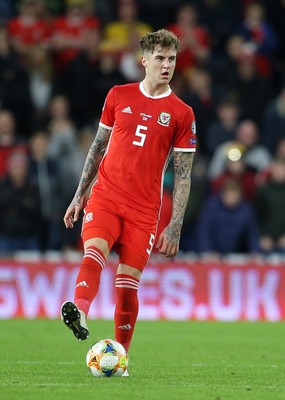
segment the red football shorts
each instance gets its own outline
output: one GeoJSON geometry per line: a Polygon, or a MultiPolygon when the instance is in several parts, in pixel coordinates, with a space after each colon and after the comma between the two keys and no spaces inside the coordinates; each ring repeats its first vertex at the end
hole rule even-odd
{"type": "Polygon", "coordinates": [[[142,271],[149,259],[155,239],[158,220],[154,217],[143,213],[128,206],[112,202],[112,201],[96,197],[92,198],[92,202],[89,201],[84,211],[85,214],[83,219],[82,234],[83,242],[93,238],[100,238],[104,239],[108,242],[110,251],[113,247],[119,256],[119,262],[133,267],[142,271]]]}

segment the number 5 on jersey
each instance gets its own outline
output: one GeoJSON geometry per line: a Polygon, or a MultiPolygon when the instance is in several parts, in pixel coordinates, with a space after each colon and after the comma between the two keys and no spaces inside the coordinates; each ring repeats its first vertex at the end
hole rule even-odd
{"type": "Polygon", "coordinates": [[[136,129],[135,136],[139,137],[141,139],[137,141],[135,140],[131,143],[137,146],[143,147],[146,138],[146,134],[144,133],[142,133],[142,131],[146,131],[148,129],[147,127],[142,125],[138,125],[136,129]]]}

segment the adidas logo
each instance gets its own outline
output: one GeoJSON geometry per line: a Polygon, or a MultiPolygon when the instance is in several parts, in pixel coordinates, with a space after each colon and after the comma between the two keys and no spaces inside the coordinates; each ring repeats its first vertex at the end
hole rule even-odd
{"type": "Polygon", "coordinates": [[[85,287],[89,288],[89,285],[85,282],[87,281],[83,281],[79,282],[76,286],[77,287],[85,287]]]}
{"type": "Polygon", "coordinates": [[[133,327],[129,324],[124,324],[126,325],[118,326],[118,329],[125,330],[131,330],[132,328],[133,327]]]}
{"type": "Polygon", "coordinates": [[[132,111],[130,106],[127,107],[122,110],[123,113],[127,113],[132,114],[132,111]]]}

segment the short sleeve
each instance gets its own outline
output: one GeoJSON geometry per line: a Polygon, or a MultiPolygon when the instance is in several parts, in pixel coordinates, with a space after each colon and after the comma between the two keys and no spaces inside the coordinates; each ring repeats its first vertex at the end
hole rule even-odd
{"type": "Polygon", "coordinates": [[[196,123],[194,113],[191,107],[188,106],[183,118],[179,121],[174,139],[174,143],[173,147],[174,151],[189,152],[196,152],[196,123]]]}
{"type": "Polygon", "coordinates": [[[99,123],[99,125],[105,128],[112,129],[115,121],[115,109],[114,90],[114,86],[108,93],[105,100],[102,111],[101,117],[99,123]]]}

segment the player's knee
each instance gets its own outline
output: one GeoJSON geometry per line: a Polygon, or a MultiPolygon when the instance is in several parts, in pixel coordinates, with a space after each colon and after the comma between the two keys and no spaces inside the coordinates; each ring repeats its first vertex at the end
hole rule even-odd
{"type": "Polygon", "coordinates": [[[141,271],[140,270],[125,264],[120,263],[117,269],[117,275],[120,274],[130,275],[131,276],[139,280],[140,280],[141,275],[141,271]]]}
{"type": "Polygon", "coordinates": [[[110,251],[108,242],[104,239],[98,238],[91,238],[93,239],[89,239],[84,242],[84,250],[86,251],[87,248],[93,246],[91,247],[95,247],[101,251],[106,259],[108,256],[110,251]]]}

